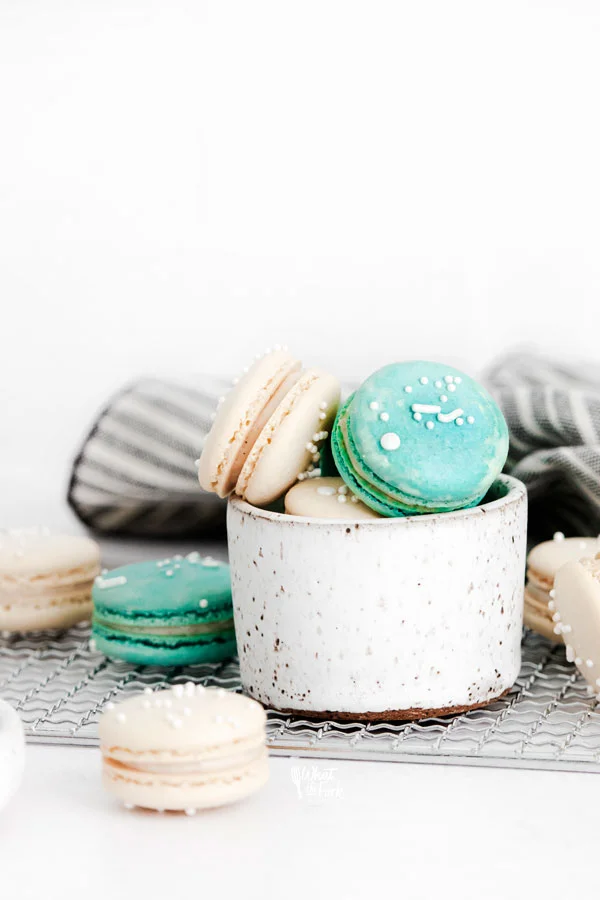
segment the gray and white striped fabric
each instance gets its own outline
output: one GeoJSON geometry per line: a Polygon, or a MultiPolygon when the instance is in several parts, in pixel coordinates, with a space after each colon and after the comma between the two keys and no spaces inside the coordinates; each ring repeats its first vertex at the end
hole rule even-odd
{"type": "MultiPolygon", "coordinates": [[[[94,531],[153,537],[215,535],[224,530],[224,502],[200,490],[194,461],[200,452],[219,396],[230,387],[227,379],[207,377],[196,380],[193,386],[146,378],[126,389],[109,404],[90,432],[74,464],[69,491],[69,501],[76,514],[94,531]]],[[[569,534],[595,534],[600,532],[600,367],[560,365],[530,354],[516,353],[504,357],[489,369],[485,381],[503,409],[510,430],[509,470],[527,484],[530,500],[530,537],[542,540],[559,530],[569,534]]]]}
{"type": "Polygon", "coordinates": [[[510,446],[507,470],[527,484],[530,510],[529,523],[530,538],[537,540],[547,539],[557,530],[574,535],[594,535],[600,532],[600,367],[589,365],[577,366],[557,363],[533,354],[515,353],[502,358],[488,370],[486,382],[503,410],[510,431],[510,446]]]}
{"type": "Polygon", "coordinates": [[[199,456],[218,399],[231,385],[225,379],[202,377],[192,387],[154,379],[144,379],[127,388],[114,398],[95,423],[74,463],[67,499],[75,513],[88,527],[99,532],[151,537],[215,535],[224,530],[225,504],[214,495],[203,492],[198,483],[195,459],[199,456]]]}

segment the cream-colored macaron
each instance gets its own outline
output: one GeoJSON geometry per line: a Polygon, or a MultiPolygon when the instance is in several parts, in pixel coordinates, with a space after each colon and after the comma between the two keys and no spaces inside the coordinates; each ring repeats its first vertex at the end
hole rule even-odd
{"type": "Polygon", "coordinates": [[[585,679],[598,692],[600,688],[600,554],[595,558],[568,562],[556,572],[554,591],[555,619],[557,628],[562,634],[566,647],[568,660],[574,662],[585,679]]]}
{"type": "Polygon", "coordinates": [[[304,471],[318,460],[321,444],[327,439],[338,408],[341,388],[337,378],[320,369],[301,370],[301,364],[286,351],[276,349],[255,362],[219,406],[212,429],[207,437],[199,463],[199,479],[202,487],[224,497],[234,492],[256,506],[265,506],[282,496],[304,471]]]}
{"type": "Polygon", "coordinates": [[[92,616],[91,593],[94,579],[100,571],[100,550],[97,543],[87,537],[51,534],[43,529],[17,529],[0,533],[0,630],[15,632],[65,628],[92,616]]]}
{"type": "Polygon", "coordinates": [[[527,575],[529,580],[537,586],[548,591],[553,588],[555,575],[560,568],[569,561],[592,556],[600,551],[600,540],[596,537],[574,537],[566,538],[558,531],[552,540],[540,543],[531,550],[527,558],[527,575]]]}
{"type": "Polygon", "coordinates": [[[103,780],[105,787],[127,805],[159,810],[184,811],[190,815],[199,809],[219,806],[242,799],[264,785],[268,778],[268,759],[265,743],[266,715],[261,705],[250,698],[219,688],[207,688],[191,682],[153,693],[150,689],[115,706],[110,705],[100,719],[99,733],[103,764],[103,780]]]}
{"type": "Polygon", "coordinates": [[[359,521],[357,520],[380,518],[379,514],[369,508],[352,493],[340,477],[317,477],[303,480],[292,487],[285,496],[285,512],[291,515],[316,518],[326,518],[359,521]]]}

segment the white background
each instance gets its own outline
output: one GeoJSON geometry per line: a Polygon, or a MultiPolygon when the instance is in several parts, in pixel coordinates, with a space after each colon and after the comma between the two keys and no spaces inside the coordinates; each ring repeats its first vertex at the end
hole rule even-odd
{"type": "MultiPolygon", "coordinates": [[[[386,362],[409,357],[439,358],[477,372],[495,355],[518,342],[579,359],[597,357],[600,224],[600,7],[595,0],[427,0],[301,0],[70,0],[0,0],[0,525],[71,522],[62,501],[70,458],[97,409],[112,391],[142,372],[187,377],[204,370],[233,371],[270,343],[287,343],[308,363],[326,364],[341,374],[365,374],[386,362]]],[[[365,897],[370,885],[392,881],[406,897],[432,897],[432,883],[446,896],[523,896],[536,888],[546,898],[589,891],[598,783],[593,777],[346,763],[343,800],[316,811],[295,801],[286,761],[276,761],[274,785],[247,806],[206,819],[161,821],[124,816],[100,793],[95,752],[31,748],[26,784],[3,828],[0,878],[21,888],[10,896],[107,896],[132,896],[141,884],[147,897],[161,895],[181,878],[187,886],[248,885],[252,870],[265,880],[267,896],[293,896],[301,875],[361,886],[345,895],[365,897]]]]}
{"type": "Polygon", "coordinates": [[[292,0],[0,0],[0,295],[3,313],[0,364],[0,489],[28,484],[33,497],[21,500],[20,521],[38,520],[35,496],[40,490],[60,499],[69,458],[93,415],[111,391],[139,372],[190,375],[203,370],[234,371],[271,342],[288,343],[306,362],[328,364],[341,374],[362,374],[400,357],[438,358],[476,370],[509,345],[535,342],[553,354],[597,356],[597,293],[600,282],[600,128],[598,114],[600,8],[595,0],[517,0],[513,2],[292,0]]]}

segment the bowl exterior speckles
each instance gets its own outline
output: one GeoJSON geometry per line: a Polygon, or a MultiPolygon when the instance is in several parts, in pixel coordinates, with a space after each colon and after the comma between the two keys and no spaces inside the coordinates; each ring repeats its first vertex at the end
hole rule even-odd
{"type": "Polygon", "coordinates": [[[255,508],[238,499],[229,500],[228,533],[235,619],[242,683],[248,694],[269,707],[314,716],[409,719],[458,711],[491,702],[511,687],[519,673],[526,543],[527,501],[525,488],[518,480],[501,475],[483,505],[473,509],[401,519],[364,520],[359,523],[288,516],[255,508]]]}

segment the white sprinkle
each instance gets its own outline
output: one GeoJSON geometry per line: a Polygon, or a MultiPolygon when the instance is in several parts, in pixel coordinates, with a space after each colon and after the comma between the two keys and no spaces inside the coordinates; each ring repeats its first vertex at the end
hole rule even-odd
{"type": "Polygon", "coordinates": [[[151,695],[153,692],[151,688],[150,687],[146,687],[145,689],[144,687],[144,694],[149,695],[151,695]]]}
{"type": "Polygon", "coordinates": [[[449,392],[453,392],[457,389],[456,388],[455,384],[451,383],[452,384],[448,384],[447,388],[449,392]]]}
{"type": "Polygon", "coordinates": [[[426,376],[422,376],[419,380],[422,385],[427,385],[428,383],[428,377],[426,376]]]}
{"type": "Polygon", "coordinates": [[[125,585],[127,582],[127,578],[124,576],[115,576],[115,577],[106,579],[101,576],[97,576],[95,580],[96,583],[100,589],[110,588],[125,585]]]}
{"type": "Polygon", "coordinates": [[[380,440],[380,444],[383,449],[389,451],[393,451],[398,449],[401,443],[400,437],[396,433],[392,432],[388,432],[383,435],[380,440]]]}
{"type": "Polygon", "coordinates": [[[321,495],[327,496],[331,496],[336,494],[336,489],[331,486],[318,486],[317,489],[317,493],[321,495]]]}
{"type": "Polygon", "coordinates": [[[324,411],[327,409],[327,403],[324,401],[319,404],[319,408],[324,411]]]}
{"type": "Polygon", "coordinates": [[[196,694],[203,694],[206,690],[205,686],[201,684],[197,684],[196,687],[196,694]]]}
{"type": "Polygon", "coordinates": [[[91,638],[89,642],[89,650],[94,653],[97,649],[97,645],[95,639],[91,638]]]}
{"type": "Polygon", "coordinates": [[[298,479],[298,481],[302,481],[306,479],[307,475],[307,473],[299,473],[297,477],[298,479]]]}
{"type": "Polygon", "coordinates": [[[199,467],[200,463],[200,458],[198,458],[194,460],[194,465],[197,469],[199,467]]]}
{"type": "Polygon", "coordinates": [[[569,625],[567,625],[563,624],[563,634],[566,634],[571,632],[572,631],[572,627],[569,625]]]}
{"type": "Polygon", "coordinates": [[[456,425],[461,426],[464,424],[464,420],[462,417],[458,417],[456,420],[456,425]]]}
{"type": "Polygon", "coordinates": [[[338,502],[341,503],[346,503],[347,501],[347,499],[345,495],[341,494],[339,494],[337,498],[338,502]]]}
{"type": "Polygon", "coordinates": [[[419,412],[415,413],[414,412],[413,419],[418,422],[421,421],[422,417],[421,413],[417,413],[419,412]]]}
{"type": "Polygon", "coordinates": [[[436,405],[415,403],[411,405],[411,409],[414,413],[418,413],[431,414],[441,413],[441,408],[436,405]]]}
{"type": "Polygon", "coordinates": [[[202,560],[202,565],[205,567],[217,567],[221,564],[219,562],[210,556],[205,556],[202,560]]]}
{"type": "Polygon", "coordinates": [[[471,425],[474,424],[475,420],[473,416],[468,416],[467,419],[467,423],[471,425]]]}
{"type": "Polygon", "coordinates": [[[426,422],[426,427],[428,430],[432,430],[435,426],[435,423],[432,421],[430,420],[426,422]]]}
{"type": "Polygon", "coordinates": [[[408,385],[404,387],[404,391],[407,393],[412,393],[413,388],[409,385],[408,385]]]}
{"type": "Polygon", "coordinates": [[[184,693],[184,689],[183,685],[179,684],[172,686],[172,692],[174,696],[178,698],[182,697],[184,693]]]}
{"type": "Polygon", "coordinates": [[[559,613],[558,611],[554,613],[552,617],[552,621],[556,622],[561,620],[561,618],[560,611],[559,613]]]}
{"type": "Polygon", "coordinates": [[[379,417],[381,421],[386,422],[389,420],[389,414],[386,412],[382,412],[379,417]]]}
{"type": "Polygon", "coordinates": [[[200,600],[199,604],[200,608],[206,609],[204,608],[208,607],[208,600],[205,598],[204,598],[200,600]]]}
{"type": "Polygon", "coordinates": [[[182,727],[183,723],[181,719],[177,718],[171,718],[170,723],[171,725],[174,729],[178,729],[182,727]]]}
{"type": "Polygon", "coordinates": [[[369,406],[371,410],[378,410],[379,408],[379,404],[377,401],[374,401],[370,402],[369,406]]]}
{"type": "Polygon", "coordinates": [[[591,659],[587,659],[586,662],[586,666],[589,668],[593,667],[594,664],[592,660],[591,659]]]}
{"type": "Polygon", "coordinates": [[[192,817],[192,816],[196,815],[196,809],[191,807],[185,809],[185,815],[188,816],[192,817]]]}
{"type": "Polygon", "coordinates": [[[116,720],[120,723],[124,723],[126,720],[126,716],[123,712],[119,712],[116,716],[116,720]]]}
{"type": "Polygon", "coordinates": [[[174,573],[172,569],[169,569],[165,571],[166,576],[171,577],[169,576],[173,576],[174,573]]]}
{"type": "Polygon", "coordinates": [[[582,664],[582,660],[581,657],[575,657],[575,659],[574,661],[576,666],[580,666],[582,664]]]}
{"type": "Polygon", "coordinates": [[[319,419],[322,421],[326,419],[326,413],[322,412],[320,412],[319,415],[319,419]]]}
{"type": "Polygon", "coordinates": [[[105,709],[109,711],[115,708],[115,704],[111,701],[110,701],[106,703],[105,708],[105,709]]]}
{"type": "Polygon", "coordinates": [[[447,395],[444,394],[439,397],[441,403],[445,403],[449,400],[448,399],[447,395]]]}
{"type": "Polygon", "coordinates": [[[352,503],[357,503],[359,502],[359,498],[357,496],[353,495],[350,497],[352,503]]]}
{"type": "Polygon", "coordinates": [[[200,554],[196,551],[191,551],[186,557],[186,558],[189,562],[193,563],[197,562],[200,558],[200,554]]]}
{"type": "Polygon", "coordinates": [[[555,532],[553,536],[553,540],[557,542],[564,541],[565,537],[564,533],[560,532],[555,532]]]}
{"type": "Polygon", "coordinates": [[[567,644],[566,647],[566,658],[568,662],[573,662],[575,657],[574,656],[574,651],[572,647],[572,646],[567,644]]]}
{"type": "Polygon", "coordinates": [[[312,473],[313,472],[315,467],[314,464],[311,463],[308,467],[307,471],[308,473],[312,473]]]}
{"type": "Polygon", "coordinates": [[[461,377],[457,376],[454,377],[454,382],[457,384],[461,384],[462,380],[461,377]]]}
{"type": "Polygon", "coordinates": [[[463,415],[463,410],[460,408],[455,408],[452,412],[445,414],[440,412],[437,417],[438,421],[442,423],[448,423],[452,422],[463,415]]]}
{"type": "Polygon", "coordinates": [[[130,810],[134,809],[134,804],[129,802],[124,802],[124,804],[123,805],[125,809],[130,810]]]}
{"type": "Polygon", "coordinates": [[[337,492],[340,494],[347,494],[348,492],[348,488],[345,484],[338,487],[337,492]]]}
{"type": "Polygon", "coordinates": [[[558,635],[562,633],[562,627],[560,623],[559,623],[554,627],[553,632],[558,635]]]}
{"type": "Polygon", "coordinates": [[[550,600],[549,602],[548,600],[548,609],[552,611],[555,609],[555,605],[554,601],[550,600]]]}
{"type": "Polygon", "coordinates": [[[434,385],[437,389],[441,389],[443,386],[443,382],[439,380],[436,380],[434,384],[434,385]]]}
{"type": "Polygon", "coordinates": [[[444,381],[448,384],[452,383],[454,379],[453,380],[453,376],[449,375],[445,375],[447,376],[444,376],[444,381]]]}

